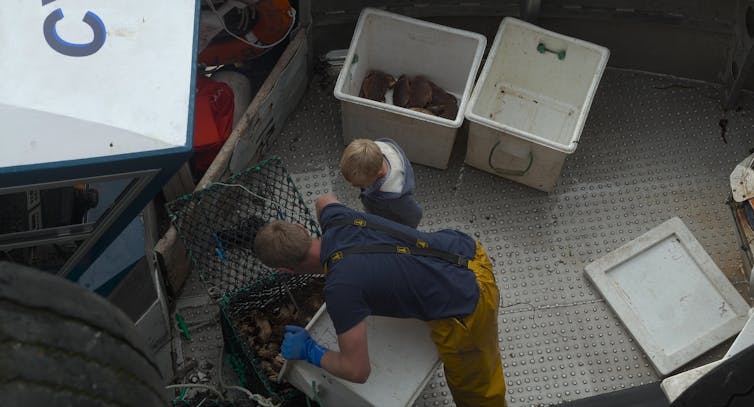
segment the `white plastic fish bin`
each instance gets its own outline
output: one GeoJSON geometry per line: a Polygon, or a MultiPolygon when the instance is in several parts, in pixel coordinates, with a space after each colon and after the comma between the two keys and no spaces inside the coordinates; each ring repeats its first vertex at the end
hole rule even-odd
{"type": "Polygon", "coordinates": [[[468,103],[465,117],[470,121],[466,163],[480,169],[547,192],[552,191],[567,156],[576,150],[594,96],[608,60],[609,52],[607,48],[546,30],[534,25],[506,16],[500,25],[487,59],[468,103]]]}
{"type": "Polygon", "coordinates": [[[388,137],[394,139],[403,149],[412,162],[442,169],[447,167],[457,132],[464,119],[463,115],[486,44],[486,39],[483,35],[452,28],[375,9],[365,8],[359,17],[346,59],[335,86],[334,96],[341,101],[343,136],[345,145],[357,138],[373,138],[388,137]],[[458,99],[458,112],[452,120],[393,105],[389,93],[385,103],[359,97],[362,82],[371,70],[379,70],[397,78],[402,74],[413,76],[422,75],[458,99]]]}
{"type": "MultiPolygon", "coordinates": [[[[406,407],[413,406],[422,391],[433,377],[441,362],[435,346],[430,337],[430,329],[426,322],[414,319],[402,319],[374,316],[366,318],[369,355],[371,366],[371,374],[365,383],[359,384],[335,377],[326,371],[304,361],[296,360],[286,361],[280,373],[281,378],[296,387],[312,399],[317,400],[324,406],[383,406],[406,407]]],[[[307,326],[310,336],[320,344],[332,350],[338,350],[337,337],[326,307],[323,305],[307,326]]]]}

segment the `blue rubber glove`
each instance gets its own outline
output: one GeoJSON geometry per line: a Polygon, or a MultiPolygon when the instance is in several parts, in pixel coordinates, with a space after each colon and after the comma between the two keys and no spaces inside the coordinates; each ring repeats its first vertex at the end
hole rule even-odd
{"type": "Polygon", "coordinates": [[[292,325],[286,325],[285,328],[286,333],[281,348],[281,352],[283,357],[290,360],[303,359],[316,366],[321,368],[321,358],[328,349],[319,345],[312,339],[304,328],[292,325]]]}

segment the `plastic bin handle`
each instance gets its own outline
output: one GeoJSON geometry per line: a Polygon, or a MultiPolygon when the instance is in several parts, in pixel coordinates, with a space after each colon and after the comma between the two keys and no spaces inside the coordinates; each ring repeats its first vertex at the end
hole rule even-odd
{"type": "Polygon", "coordinates": [[[501,142],[499,139],[491,148],[488,157],[488,166],[498,173],[507,175],[522,176],[526,174],[532,166],[534,159],[533,153],[530,149],[528,156],[528,162],[525,168],[521,170],[517,170],[498,168],[493,165],[492,159],[494,152],[501,142]]]}
{"type": "Polygon", "coordinates": [[[537,46],[537,51],[542,54],[549,52],[557,55],[558,60],[564,60],[566,56],[566,50],[557,51],[547,48],[544,43],[540,42],[537,46]]]}

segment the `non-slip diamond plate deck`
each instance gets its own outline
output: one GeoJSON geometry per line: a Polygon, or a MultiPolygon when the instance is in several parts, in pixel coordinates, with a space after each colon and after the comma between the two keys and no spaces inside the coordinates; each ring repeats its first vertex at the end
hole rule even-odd
{"type": "MultiPolygon", "coordinates": [[[[461,131],[446,171],[416,165],[417,198],[426,211],[420,229],[457,228],[473,235],[489,249],[501,291],[500,338],[510,406],[550,405],[661,380],[645,355],[584,275],[584,266],[675,215],[680,217],[740,292],[747,298],[735,228],[725,201],[729,193],[728,174],[754,148],[754,98],[744,94],[739,108],[724,114],[719,107],[719,90],[712,85],[657,75],[608,68],[600,84],[577,150],[567,159],[554,192],[546,194],[464,165],[465,139],[461,131]]],[[[320,193],[333,192],[345,203],[360,209],[357,191],[344,182],[337,168],[342,145],[339,102],[332,96],[332,84],[324,88],[317,77],[269,153],[281,156],[309,206],[320,193]]],[[[416,402],[416,406],[443,406],[454,405],[440,370],[416,402]]]]}

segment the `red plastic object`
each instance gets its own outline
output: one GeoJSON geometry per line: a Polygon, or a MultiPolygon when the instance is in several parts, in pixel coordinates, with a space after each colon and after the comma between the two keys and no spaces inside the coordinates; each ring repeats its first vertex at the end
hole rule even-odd
{"type": "Polygon", "coordinates": [[[249,60],[265,54],[270,48],[266,46],[281,40],[290,32],[291,26],[294,22],[292,16],[293,10],[288,0],[260,0],[254,7],[258,19],[251,31],[251,37],[255,37],[261,46],[252,46],[235,38],[230,38],[220,41],[214,41],[198,54],[198,61],[207,65],[222,65],[249,60]]]}
{"type": "Polygon", "coordinates": [[[221,147],[232,131],[234,106],[234,97],[232,89],[225,83],[213,81],[203,76],[197,76],[197,92],[195,100],[194,139],[193,143],[194,157],[194,169],[198,171],[205,171],[211,164],[221,147]]]}

